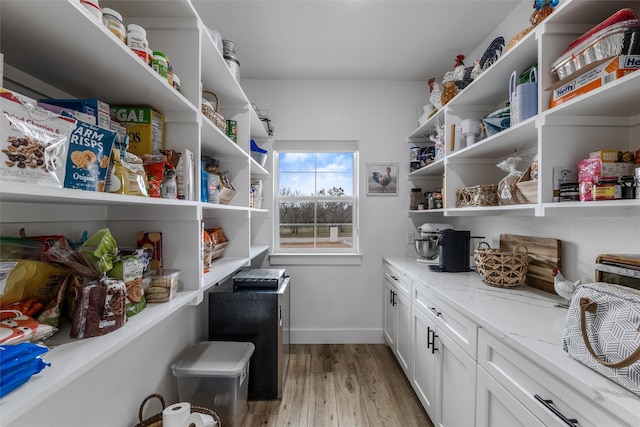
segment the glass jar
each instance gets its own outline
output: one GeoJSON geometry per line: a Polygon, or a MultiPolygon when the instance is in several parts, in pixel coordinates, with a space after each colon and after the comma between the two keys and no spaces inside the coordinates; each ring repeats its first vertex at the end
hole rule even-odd
{"type": "Polygon", "coordinates": [[[418,205],[423,203],[422,198],[422,192],[421,188],[413,188],[412,190],[411,188],[410,203],[410,210],[416,210],[418,209],[418,205]]]}

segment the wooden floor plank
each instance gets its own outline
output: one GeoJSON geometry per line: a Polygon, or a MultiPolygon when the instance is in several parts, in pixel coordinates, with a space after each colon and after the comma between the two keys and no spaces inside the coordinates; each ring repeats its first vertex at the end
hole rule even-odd
{"type": "Polygon", "coordinates": [[[291,345],[291,355],[282,399],[266,401],[249,401],[249,414],[241,427],[278,427],[282,426],[313,427],[434,427],[389,348],[385,345],[361,344],[338,344],[314,345],[291,345]]]}

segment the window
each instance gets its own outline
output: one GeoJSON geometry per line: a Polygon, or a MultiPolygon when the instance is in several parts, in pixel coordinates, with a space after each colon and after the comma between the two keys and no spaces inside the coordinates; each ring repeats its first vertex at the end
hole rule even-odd
{"type": "Polygon", "coordinates": [[[276,253],[356,253],[358,248],[357,205],[357,173],[358,157],[356,142],[290,142],[276,141],[275,146],[275,176],[277,192],[275,199],[275,241],[274,248],[276,253]]]}

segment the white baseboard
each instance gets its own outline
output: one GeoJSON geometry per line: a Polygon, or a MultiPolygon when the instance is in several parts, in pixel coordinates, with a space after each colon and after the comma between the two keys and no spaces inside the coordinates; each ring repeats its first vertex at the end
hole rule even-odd
{"type": "Polygon", "coordinates": [[[380,344],[384,343],[383,331],[380,329],[327,329],[323,330],[313,329],[291,329],[291,344],[380,344]]]}

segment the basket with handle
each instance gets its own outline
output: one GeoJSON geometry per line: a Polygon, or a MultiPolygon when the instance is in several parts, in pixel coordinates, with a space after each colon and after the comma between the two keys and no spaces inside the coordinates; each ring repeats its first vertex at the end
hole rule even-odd
{"type": "MultiPolygon", "coordinates": [[[[151,394],[144,399],[140,406],[138,417],[140,422],[133,427],[162,427],[163,423],[163,416],[162,411],[146,419],[143,419],[143,413],[144,407],[151,399],[156,398],[160,400],[163,410],[166,408],[165,399],[159,394],[151,394]]],[[[191,413],[196,412],[212,416],[216,423],[216,427],[221,427],[221,422],[220,418],[216,412],[207,408],[196,406],[191,406],[191,413]]]]}
{"type": "Polygon", "coordinates": [[[477,272],[479,273],[485,283],[491,286],[502,287],[514,287],[523,284],[525,280],[530,260],[526,246],[520,244],[515,246],[512,251],[496,249],[492,249],[486,241],[480,241],[477,246],[474,253],[473,258],[476,263],[477,272]]]}
{"type": "Polygon", "coordinates": [[[211,120],[214,125],[219,128],[222,132],[226,134],[227,126],[226,120],[224,118],[219,112],[219,108],[220,104],[218,96],[214,92],[206,90],[203,90],[203,100],[202,104],[201,108],[204,115],[211,120]],[[214,98],[215,102],[215,107],[212,107],[209,102],[204,103],[204,100],[210,101],[204,97],[207,95],[214,98]]]}

